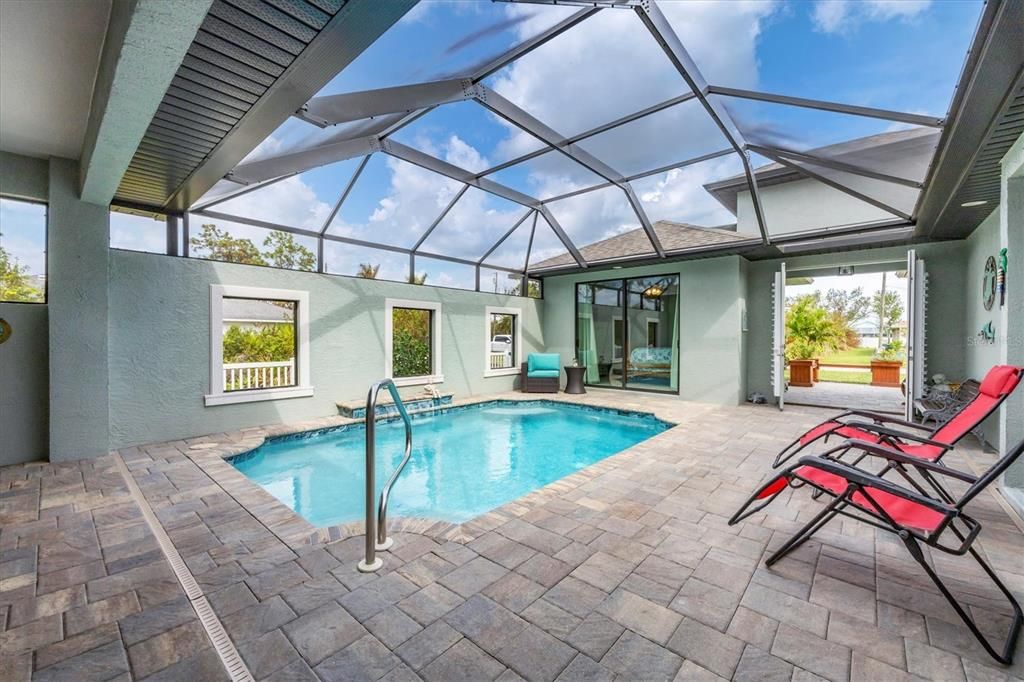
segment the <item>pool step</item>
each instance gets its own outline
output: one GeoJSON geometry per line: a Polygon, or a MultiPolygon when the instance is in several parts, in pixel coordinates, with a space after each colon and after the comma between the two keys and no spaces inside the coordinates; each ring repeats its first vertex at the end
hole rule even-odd
{"type": "MultiPolygon", "coordinates": [[[[447,406],[452,403],[453,393],[443,393],[436,397],[425,394],[407,398],[402,398],[407,410],[410,414],[428,409],[447,406]]],[[[336,403],[340,414],[345,417],[357,419],[363,419],[366,415],[366,402],[362,400],[354,400],[336,403]]],[[[375,411],[378,416],[398,416],[398,410],[388,396],[382,394],[382,399],[376,406],[375,411]]]]}

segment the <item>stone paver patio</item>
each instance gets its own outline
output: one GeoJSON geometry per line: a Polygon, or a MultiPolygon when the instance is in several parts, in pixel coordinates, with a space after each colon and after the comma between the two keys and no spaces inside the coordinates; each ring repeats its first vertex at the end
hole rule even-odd
{"type": "Polygon", "coordinates": [[[849,384],[833,382],[818,382],[813,388],[792,386],[787,388],[785,397],[786,403],[837,409],[857,408],[889,413],[900,414],[904,412],[904,398],[899,388],[889,388],[860,384],[849,384]]]}
{"type": "MultiPolygon", "coordinates": [[[[1004,669],[987,657],[894,538],[851,520],[837,520],[769,570],[762,560],[820,506],[801,490],[743,524],[730,528],[725,520],[765,474],[777,449],[829,413],[815,408],[715,407],[644,394],[592,390],[589,395],[556,398],[653,412],[679,426],[459,527],[425,520],[395,520],[395,550],[384,554],[385,568],[374,575],[355,571],[363,547],[358,525],[316,530],[221,460],[258,444],[264,435],[345,421],[338,419],[126,449],[99,460],[78,463],[22,465],[0,469],[0,680],[227,679],[226,672],[119,471],[121,457],[256,680],[648,680],[697,679],[778,680],[1020,679],[1024,671],[1024,646],[1018,645],[1015,666],[1004,669]]],[[[980,546],[1012,590],[1024,595],[1024,533],[995,494],[985,493],[970,509],[984,526],[980,546]]],[[[932,555],[986,629],[1002,629],[1006,608],[974,564],[962,558],[932,555]]],[[[960,467],[983,467],[991,458],[968,442],[954,460],[960,467]]]]}

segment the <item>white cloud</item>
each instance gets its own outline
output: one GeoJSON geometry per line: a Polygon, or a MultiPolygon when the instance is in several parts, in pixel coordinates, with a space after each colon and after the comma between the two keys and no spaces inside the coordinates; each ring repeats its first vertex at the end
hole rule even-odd
{"type": "Polygon", "coordinates": [[[293,176],[286,179],[219,204],[213,210],[241,217],[245,217],[299,228],[319,230],[329,214],[332,206],[318,198],[313,188],[304,182],[301,176],[293,176]]]}
{"type": "Polygon", "coordinates": [[[651,220],[668,220],[706,226],[717,226],[735,222],[735,217],[721,204],[702,188],[704,184],[743,172],[742,164],[738,156],[734,155],[670,171],[666,174],[634,182],[634,188],[651,220]]]}
{"type": "Polygon", "coordinates": [[[852,0],[817,0],[812,13],[812,20],[817,30],[826,33],[840,33],[852,30],[866,21],[913,20],[931,5],[931,0],[860,0],[856,2],[852,0]]]}

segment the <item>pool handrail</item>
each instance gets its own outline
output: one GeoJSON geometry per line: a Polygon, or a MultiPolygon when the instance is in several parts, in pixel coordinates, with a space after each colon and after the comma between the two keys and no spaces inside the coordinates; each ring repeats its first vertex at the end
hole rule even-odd
{"type": "Polygon", "coordinates": [[[384,563],[376,556],[377,551],[385,551],[393,545],[393,539],[387,536],[387,506],[391,489],[411,457],[412,445],[412,423],[404,404],[392,379],[385,378],[372,383],[368,393],[365,415],[366,431],[365,437],[366,497],[365,559],[358,564],[358,569],[363,572],[377,571],[384,563]],[[379,391],[386,387],[405,425],[405,444],[404,457],[381,491],[375,517],[374,511],[375,485],[375,442],[376,404],[379,391]]]}

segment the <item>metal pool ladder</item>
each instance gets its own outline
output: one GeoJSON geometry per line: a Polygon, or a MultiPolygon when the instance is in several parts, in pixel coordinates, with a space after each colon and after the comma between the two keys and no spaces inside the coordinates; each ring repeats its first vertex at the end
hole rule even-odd
{"type": "Polygon", "coordinates": [[[367,398],[365,417],[366,428],[365,441],[365,456],[366,476],[365,499],[366,516],[365,527],[365,558],[357,564],[360,572],[373,572],[382,567],[383,561],[375,555],[377,551],[387,551],[393,544],[393,538],[387,537],[387,506],[391,489],[410,459],[412,448],[412,423],[403,402],[393,381],[389,377],[377,381],[370,386],[367,398]],[[381,491],[378,508],[374,514],[375,472],[375,446],[376,404],[379,391],[386,387],[405,425],[405,446],[403,459],[381,491]]]}

